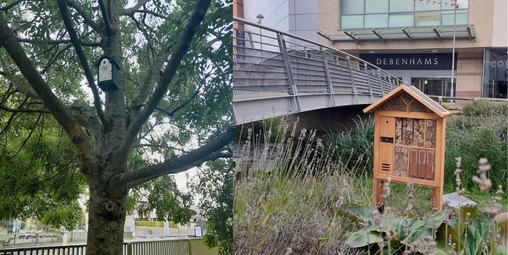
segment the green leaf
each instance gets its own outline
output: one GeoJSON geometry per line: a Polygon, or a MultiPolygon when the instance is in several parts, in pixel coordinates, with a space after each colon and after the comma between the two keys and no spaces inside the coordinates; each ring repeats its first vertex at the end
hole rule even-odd
{"type": "Polygon", "coordinates": [[[467,226],[466,231],[466,235],[463,236],[462,240],[464,249],[464,253],[472,255],[481,254],[482,249],[484,241],[488,241],[487,237],[489,233],[489,227],[491,224],[491,220],[488,216],[484,214],[480,214],[479,216],[475,217],[473,221],[467,226]]]}
{"type": "Polygon", "coordinates": [[[498,255],[508,255],[508,247],[504,246],[496,246],[495,250],[495,254],[498,255]]]}
{"type": "Polygon", "coordinates": [[[339,215],[347,218],[351,220],[356,223],[363,224],[367,221],[368,222],[373,222],[372,210],[364,206],[362,206],[354,204],[346,204],[338,209],[337,212],[339,215]]]}
{"type": "Polygon", "coordinates": [[[350,235],[346,241],[346,244],[353,248],[357,248],[367,246],[371,244],[377,243],[379,238],[381,237],[381,233],[374,231],[370,231],[366,229],[361,229],[361,230],[354,232],[350,235]]]}
{"type": "Polygon", "coordinates": [[[429,214],[429,215],[425,217],[425,223],[426,227],[433,229],[438,229],[446,219],[448,217],[446,212],[440,211],[436,211],[438,212],[433,212],[429,214]]]}
{"type": "Polygon", "coordinates": [[[426,226],[426,225],[425,221],[417,219],[410,219],[410,221],[408,227],[408,236],[404,238],[401,242],[402,243],[406,245],[411,246],[414,242],[418,240],[422,240],[426,237],[432,234],[426,226]]]}

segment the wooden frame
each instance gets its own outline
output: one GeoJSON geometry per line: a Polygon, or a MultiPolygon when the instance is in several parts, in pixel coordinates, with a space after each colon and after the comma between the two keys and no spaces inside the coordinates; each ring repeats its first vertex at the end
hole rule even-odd
{"type": "Polygon", "coordinates": [[[373,184],[374,202],[379,207],[384,204],[382,193],[384,183],[388,180],[394,182],[411,183],[432,188],[432,209],[442,210],[442,203],[444,176],[444,159],[446,118],[450,113],[415,87],[401,85],[388,94],[365,109],[364,113],[374,113],[375,128],[374,133],[374,179],[373,184]]]}

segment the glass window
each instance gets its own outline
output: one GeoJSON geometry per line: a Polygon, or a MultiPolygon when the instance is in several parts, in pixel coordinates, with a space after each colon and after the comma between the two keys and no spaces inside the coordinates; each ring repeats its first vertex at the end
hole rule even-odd
{"type": "Polygon", "coordinates": [[[457,0],[457,8],[459,9],[463,9],[468,8],[468,2],[470,1],[466,0],[457,0]]]}
{"type": "MultiPolygon", "coordinates": [[[[469,6],[468,0],[457,0],[457,9],[467,9],[469,6]]],[[[447,1],[443,1],[442,5],[442,9],[445,10],[453,10],[454,8],[454,6],[450,3],[452,2],[447,1]]]]}
{"type": "Polygon", "coordinates": [[[388,11],[388,0],[366,0],[366,13],[387,13],[388,11]]]}
{"type": "Polygon", "coordinates": [[[412,12],[414,8],[414,3],[413,1],[403,0],[390,0],[390,12],[408,12],[408,11],[412,12]]]}
{"type": "Polygon", "coordinates": [[[429,26],[450,25],[454,25],[454,19],[456,19],[455,24],[460,25],[465,25],[468,21],[468,14],[469,0],[456,0],[457,5],[456,14],[454,13],[455,9],[451,4],[453,0],[442,1],[438,0],[340,0],[341,28],[346,29],[351,28],[372,28],[429,26]]]}
{"type": "Polygon", "coordinates": [[[341,13],[344,14],[363,14],[364,12],[364,1],[362,0],[361,1],[355,0],[342,0],[341,3],[341,13]]]}
{"type": "Polygon", "coordinates": [[[370,15],[365,15],[365,28],[377,28],[388,27],[388,15],[386,14],[372,14],[370,15]]]}
{"type": "Polygon", "coordinates": [[[344,29],[350,29],[359,28],[363,28],[363,15],[350,15],[348,16],[342,16],[341,19],[341,27],[344,29]]]}
{"type": "Polygon", "coordinates": [[[462,25],[467,24],[468,20],[468,15],[467,10],[460,10],[462,11],[457,11],[456,24],[462,25]]]}
{"type": "Polygon", "coordinates": [[[399,14],[390,14],[389,21],[389,27],[412,27],[413,25],[413,17],[412,13],[403,13],[399,14]]]}
{"type": "Polygon", "coordinates": [[[440,10],[441,8],[441,1],[436,1],[432,0],[430,1],[426,0],[428,1],[416,1],[415,4],[415,11],[425,11],[436,10],[440,10]]]}
{"type": "MultiPolygon", "coordinates": [[[[455,24],[459,25],[463,25],[467,24],[468,19],[468,15],[467,10],[457,10],[456,13],[457,17],[456,18],[455,24]]],[[[454,11],[442,11],[442,25],[453,25],[454,23],[454,11]]]]}
{"type": "Polygon", "coordinates": [[[453,5],[450,3],[452,2],[446,1],[442,3],[442,9],[445,10],[453,10],[453,5]]]}
{"type": "Polygon", "coordinates": [[[440,25],[440,12],[416,12],[415,15],[415,25],[418,26],[435,26],[440,25]]]}
{"type": "Polygon", "coordinates": [[[508,98],[508,90],[507,86],[508,74],[508,67],[507,48],[498,48],[494,49],[485,49],[484,57],[483,96],[489,97],[500,98],[508,98]]]}

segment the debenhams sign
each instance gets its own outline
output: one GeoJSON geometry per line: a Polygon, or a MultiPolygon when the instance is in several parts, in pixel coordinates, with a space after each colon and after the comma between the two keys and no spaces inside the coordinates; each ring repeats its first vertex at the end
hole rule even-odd
{"type": "Polygon", "coordinates": [[[447,70],[451,69],[452,65],[452,54],[448,53],[444,53],[442,54],[360,54],[360,58],[365,60],[383,69],[392,70],[447,70]]]}

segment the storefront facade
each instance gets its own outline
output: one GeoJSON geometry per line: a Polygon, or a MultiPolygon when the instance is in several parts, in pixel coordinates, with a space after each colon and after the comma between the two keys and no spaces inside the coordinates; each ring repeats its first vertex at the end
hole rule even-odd
{"type": "Polygon", "coordinates": [[[417,0],[319,0],[320,17],[319,33],[322,37],[320,42],[356,55],[394,74],[408,84],[414,85],[427,94],[434,96],[466,98],[486,97],[507,98],[507,43],[506,33],[507,27],[506,16],[498,10],[506,10],[506,1],[496,0],[481,1],[477,0],[447,0],[439,1],[417,0]]]}
{"type": "Polygon", "coordinates": [[[234,0],[234,10],[237,16],[285,31],[296,34],[366,59],[399,77],[408,84],[414,85],[429,95],[448,97],[469,98],[486,97],[507,98],[507,61],[508,33],[506,12],[508,8],[507,0],[274,0],[268,1],[234,0]],[[256,18],[257,14],[264,16],[263,21],[256,18]]]}

